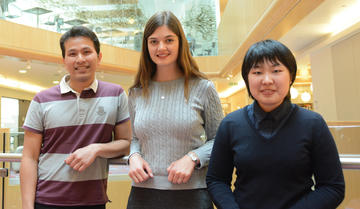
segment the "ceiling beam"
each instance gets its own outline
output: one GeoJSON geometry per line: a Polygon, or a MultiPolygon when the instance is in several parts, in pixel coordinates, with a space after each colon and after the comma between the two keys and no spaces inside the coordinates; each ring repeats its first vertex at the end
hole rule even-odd
{"type": "Polygon", "coordinates": [[[248,35],[237,49],[232,55],[228,62],[224,65],[223,69],[219,73],[219,77],[226,77],[227,74],[232,73],[233,76],[241,72],[242,61],[248,48],[254,43],[261,40],[268,39],[278,39],[280,38],[289,31],[306,16],[321,4],[325,0],[277,0],[272,3],[264,14],[254,26],[252,30],[248,34],[248,35]]]}

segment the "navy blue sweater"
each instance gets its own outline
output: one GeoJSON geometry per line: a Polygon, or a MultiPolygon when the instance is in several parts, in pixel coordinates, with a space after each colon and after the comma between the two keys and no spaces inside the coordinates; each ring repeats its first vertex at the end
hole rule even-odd
{"type": "Polygon", "coordinates": [[[245,107],[228,115],[224,119],[219,127],[212,152],[206,180],[211,197],[218,209],[334,209],[340,204],[344,197],[345,184],[341,166],[336,146],[332,136],[323,118],[317,113],[296,106],[281,129],[269,139],[265,139],[255,128],[249,118],[245,107]],[[234,166],[236,170],[235,190],[232,192],[230,188],[234,166]],[[312,178],[313,174],[316,182],[314,191],[311,189],[314,184],[312,178]]]}

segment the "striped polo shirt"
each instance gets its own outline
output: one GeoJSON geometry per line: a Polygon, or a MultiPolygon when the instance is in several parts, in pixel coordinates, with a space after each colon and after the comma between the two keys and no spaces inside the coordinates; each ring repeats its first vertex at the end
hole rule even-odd
{"type": "Polygon", "coordinates": [[[109,200],[106,194],[108,170],[108,166],[107,159],[98,157],[86,170],[79,172],[74,170],[63,161],[73,152],[78,149],[93,143],[106,143],[112,141],[112,133],[116,125],[129,120],[127,95],[121,86],[96,80],[88,89],[83,90],[80,94],[72,90],[66,81],[67,77],[66,75],[62,80],[60,84],[37,94],[32,101],[29,107],[25,121],[23,126],[25,130],[43,134],[43,140],[39,158],[38,169],[38,178],[35,202],[43,204],[65,206],[88,205],[95,205],[104,204],[109,200]]]}

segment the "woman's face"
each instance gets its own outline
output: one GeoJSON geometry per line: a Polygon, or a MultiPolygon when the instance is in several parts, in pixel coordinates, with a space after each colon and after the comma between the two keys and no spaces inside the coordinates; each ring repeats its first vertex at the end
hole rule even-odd
{"type": "Polygon", "coordinates": [[[273,63],[265,59],[264,62],[253,66],[250,71],[248,75],[248,79],[250,91],[252,95],[264,111],[269,112],[273,110],[279,106],[287,95],[288,94],[291,82],[290,72],[281,62],[277,61],[273,63]]]}
{"type": "Polygon", "coordinates": [[[179,39],[177,35],[170,30],[167,26],[164,25],[159,27],[148,37],[147,42],[148,49],[150,56],[152,60],[157,66],[158,67],[163,67],[167,66],[169,67],[173,67],[177,65],[177,61],[179,48],[179,39]]]}

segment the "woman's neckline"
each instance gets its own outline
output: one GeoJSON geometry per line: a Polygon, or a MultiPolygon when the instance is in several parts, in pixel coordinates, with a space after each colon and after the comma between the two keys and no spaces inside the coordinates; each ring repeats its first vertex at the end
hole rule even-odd
{"type": "Polygon", "coordinates": [[[165,84],[172,83],[180,81],[183,81],[184,80],[184,76],[181,76],[181,77],[171,80],[163,81],[159,81],[151,80],[152,83],[157,84],[165,84]]]}

